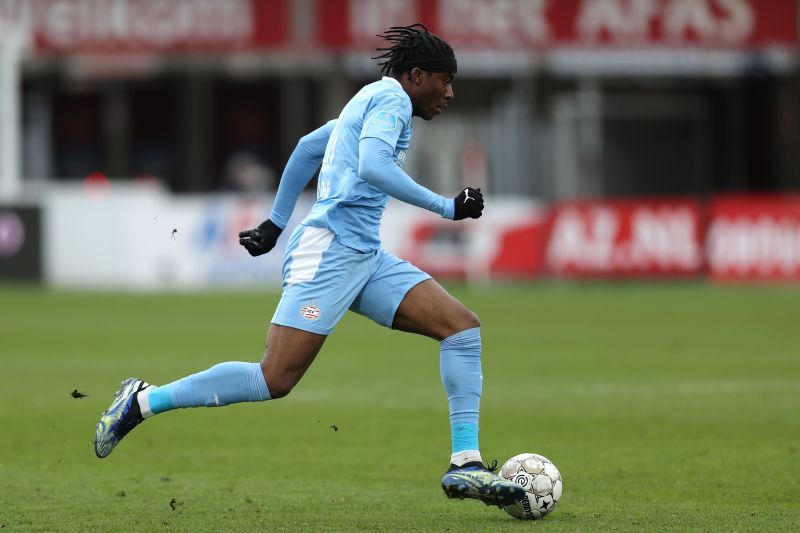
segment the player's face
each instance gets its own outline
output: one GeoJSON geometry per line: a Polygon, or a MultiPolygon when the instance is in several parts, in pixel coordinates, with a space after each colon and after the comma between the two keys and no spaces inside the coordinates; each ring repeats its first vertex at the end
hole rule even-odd
{"type": "Polygon", "coordinates": [[[413,101],[414,107],[414,114],[426,120],[430,120],[441,113],[447,106],[454,96],[452,85],[454,74],[450,73],[430,73],[419,71],[419,77],[414,80],[418,82],[417,86],[416,97],[413,101]]]}

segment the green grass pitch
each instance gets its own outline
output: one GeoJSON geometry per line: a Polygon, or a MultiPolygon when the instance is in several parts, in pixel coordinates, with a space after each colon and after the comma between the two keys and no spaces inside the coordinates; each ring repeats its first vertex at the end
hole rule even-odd
{"type": "Polygon", "coordinates": [[[58,292],[0,285],[0,527],[7,531],[530,531],[657,530],[692,531],[800,531],[800,290],[796,287],[728,287],[671,283],[658,285],[542,285],[452,289],[483,320],[484,364],[481,435],[484,458],[500,460],[528,450],[548,456],[562,471],[565,492],[557,510],[541,521],[523,522],[475,501],[447,501],[438,484],[450,454],[446,399],[439,379],[437,343],[421,337],[389,331],[353,314],[344,319],[296,390],[278,402],[170,412],[146,422],[127,437],[107,460],[95,459],[91,442],[96,421],[122,379],[135,374],[159,385],[226,360],[258,360],[277,295],[229,293],[156,295],[58,292]],[[71,398],[73,389],[89,394],[85,399],[71,398]]]}

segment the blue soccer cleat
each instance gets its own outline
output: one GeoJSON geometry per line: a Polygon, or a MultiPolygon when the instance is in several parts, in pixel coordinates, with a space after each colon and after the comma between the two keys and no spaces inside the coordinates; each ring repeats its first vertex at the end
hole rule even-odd
{"type": "Polygon", "coordinates": [[[501,508],[521,502],[525,497],[525,490],[520,486],[493,473],[496,467],[496,461],[493,468],[488,468],[477,462],[471,462],[459,467],[451,464],[449,470],[444,475],[441,482],[442,489],[448,497],[462,499],[466,498],[477,499],[488,505],[493,505],[501,508]]]}
{"type": "Polygon", "coordinates": [[[96,431],[94,441],[95,451],[98,458],[104,458],[108,456],[119,442],[126,435],[143,420],[136,397],[137,393],[150,385],[139,378],[128,378],[122,382],[111,405],[101,416],[96,426],[96,431]]]}

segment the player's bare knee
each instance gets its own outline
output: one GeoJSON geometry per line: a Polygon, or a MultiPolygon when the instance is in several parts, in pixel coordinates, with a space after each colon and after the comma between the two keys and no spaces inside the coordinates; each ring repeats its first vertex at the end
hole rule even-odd
{"type": "Polygon", "coordinates": [[[477,315],[473,312],[465,307],[461,307],[457,314],[451,317],[445,328],[441,333],[441,339],[440,340],[467,330],[480,327],[480,321],[477,315]]]}
{"type": "Polygon", "coordinates": [[[283,398],[289,394],[294,386],[298,381],[296,377],[289,373],[278,372],[273,369],[268,370],[265,363],[266,358],[261,361],[261,371],[269,392],[271,399],[283,398]]]}
{"type": "Polygon", "coordinates": [[[265,380],[270,394],[271,399],[278,399],[287,396],[291,391],[296,383],[296,380],[286,378],[282,376],[274,377],[269,377],[265,376],[265,380]]]}
{"type": "Polygon", "coordinates": [[[452,326],[453,330],[453,334],[470,329],[481,327],[480,321],[477,315],[466,307],[462,307],[457,317],[452,326]]]}
{"type": "Polygon", "coordinates": [[[465,308],[466,314],[464,318],[465,325],[464,330],[468,329],[479,328],[481,325],[479,318],[474,312],[470,310],[465,308]]]}
{"type": "Polygon", "coordinates": [[[270,396],[272,400],[283,398],[287,396],[291,391],[291,387],[283,388],[274,388],[268,387],[270,391],[270,396]]]}

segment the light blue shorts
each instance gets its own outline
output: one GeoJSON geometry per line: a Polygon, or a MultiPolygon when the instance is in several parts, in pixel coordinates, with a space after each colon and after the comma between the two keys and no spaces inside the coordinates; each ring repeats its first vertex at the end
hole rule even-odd
{"type": "Polygon", "coordinates": [[[329,335],[348,309],[365,316],[380,324],[391,328],[397,309],[408,291],[417,284],[431,277],[411,264],[381,249],[374,252],[364,253],[342,245],[329,229],[300,225],[293,232],[288,243],[283,264],[283,294],[271,322],[277,324],[325,335],[329,335]]]}

